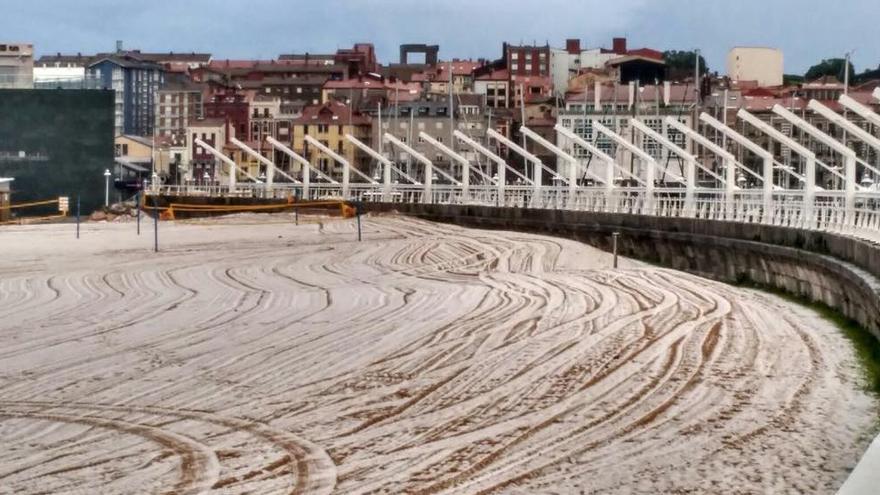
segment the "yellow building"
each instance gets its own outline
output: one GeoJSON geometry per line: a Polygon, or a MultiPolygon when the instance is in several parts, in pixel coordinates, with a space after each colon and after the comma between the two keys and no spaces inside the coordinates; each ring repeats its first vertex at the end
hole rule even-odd
{"type": "MultiPolygon", "coordinates": [[[[332,157],[306,142],[305,136],[309,135],[346,159],[354,167],[369,174],[370,157],[358,149],[343,137],[348,133],[366,143],[371,143],[371,117],[352,111],[350,107],[340,102],[331,101],[321,105],[305,107],[301,116],[293,121],[292,149],[305,158],[315,167],[337,179],[341,179],[343,169],[341,164],[335,161],[332,157]]],[[[301,174],[301,168],[294,162],[291,169],[297,174],[301,174]]]]}
{"type": "Polygon", "coordinates": [[[4,178],[0,177],[0,222],[5,222],[10,220],[10,209],[8,208],[11,203],[11,182],[15,179],[11,178],[4,178]]]}
{"type": "Polygon", "coordinates": [[[154,170],[165,183],[171,174],[170,167],[170,158],[168,146],[160,142],[155,142],[150,138],[128,135],[120,135],[114,138],[114,150],[116,169],[114,176],[126,181],[149,179],[154,170]],[[153,166],[155,161],[155,170],[153,166]]]}
{"type": "MultiPolygon", "coordinates": [[[[244,151],[232,144],[226,144],[223,149],[223,153],[235,162],[240,171],[245,172],[255,178],[259,178],[266,173],[266,166],[250,154],[244,151]]],[[[264,144],[262,147],[259,142],[244,142],[247,146],[256,151],[269,160],[273,160],[272,148],[264,144]]],[[[248,181],[247,176],[240,172],[237,176],[237,181],[248,181]]],[[[276,176],[276,180],[281,179],[276,176]]]]}

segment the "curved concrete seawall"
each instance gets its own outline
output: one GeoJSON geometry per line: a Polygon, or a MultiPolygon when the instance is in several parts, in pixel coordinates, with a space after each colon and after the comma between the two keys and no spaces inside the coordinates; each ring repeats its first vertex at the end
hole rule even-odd
{"type": "MultiPolygon", "coordinates": [[[[386,212],[394,211],[428,220],[487,229],[500,229],[553,235],[580,241],[610,252],[612,233],[619,232],[618,251],[623,255],[726,282],[749,282],[782,290],[807,299],[823,303],[856,321],[880,340],[880,245],[840,235],[774,226],[691,219],[555,210],[454,205],[394,204],[366,204],[367,211],[386,212]]],[[[880,480],[880,436],[872,444],[837,495],[875,494],[880,480]]]]}
{"type": "Polygon", "coordinates": [[[605,250],[611,250],[611,233],[620,232],[619,254],[726,282],[748,282],[779,289],[829,306],[859,323],[880,340],[880,246],[869,242],[833,234],[773,226],[704,220],[559,210],[457,205],[367,203],[366,211],[385,212],[394,211],[429,220],[488,229],[499,229],[546,234],[577,240],[605,250]]]}

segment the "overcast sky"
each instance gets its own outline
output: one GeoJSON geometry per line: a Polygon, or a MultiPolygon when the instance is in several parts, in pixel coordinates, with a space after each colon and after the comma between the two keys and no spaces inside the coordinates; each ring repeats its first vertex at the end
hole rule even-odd
{"type": "Polygon", "coordinates": [[[549,44],[563,48],[566,37],[582,38],[582,47],[610,47],[612,36],[627,36],[631,48],[646,46],[661,50],[702,48],[711,69],[724,73],[725,53],[733,46],[771,46],[783,49],[787,73],[802,73],[821,58],[842,57],[845,52],[855,50],[853,60],[857,71],[880,66],[880,44],[877,40],[880,0],[536,0],[529,2],[518,0],[62,0],[29,0],[4,9],[0,22],[0,41],[34,42],[37,54],[111,51],[119,38],[126,47],[152,51],[206,51],[218,58],[272,58],[281,53],[300,52],[329,53],[358,41],[374,42],[382,63],[397,62],[399,43],[440,44],[440,59],[473,57],[500,58],[502,41],[549,44]]]}

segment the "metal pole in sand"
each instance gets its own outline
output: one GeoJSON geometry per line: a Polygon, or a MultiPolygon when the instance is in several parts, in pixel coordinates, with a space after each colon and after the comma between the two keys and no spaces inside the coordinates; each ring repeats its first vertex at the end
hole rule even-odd
{"type": "Polygon", "coordinates": [[[354,215],[357,219],[358,225],[358,242],[361,242],[361,204],[359,203],[355,203],[354,206],[354,215]]]}
{"type": "Polygon", "coordinates": [[[613,268],[617,269],[618,265],[618,243],[619,233],[615,231],[612,235],[612,240],[613,262],[613,268]]]}
{"type": "Polygon", "coordinates": [[[141,194],[139,190],[136,194],[136,207],[137,229],[137,235],[140,235],[141,207],[141,194]]]}
{"type": "Polygon", "coordinates": [[[79,239],[80,237],[80,197],[78,194],[77,199],[76,220],[76,238],[79,239]]]}
{"type": "Polygon", "coordinates": [[[158,252],[158,230],[159,210],[157,204],[157,199],[156,195],[153,196],[154,216],[154,252],[158,252]]]}

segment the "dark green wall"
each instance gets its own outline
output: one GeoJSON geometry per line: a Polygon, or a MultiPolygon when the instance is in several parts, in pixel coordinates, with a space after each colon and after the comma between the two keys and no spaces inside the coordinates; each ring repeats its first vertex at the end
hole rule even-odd
{"type": "Polygon", "coordinates": [[[104,192],[104,169],[113,169],[114,92],[105,90],[0,90],[0,176],[13,177],[13,203],[50,198],[65,195],[70,196],[72,209],[77,195],[81,195],[82,212],[89,213],[103,204],[104,192]],[[22,160],[17,157],[19,151],[26,151],[27,158],[22,160]]]}

